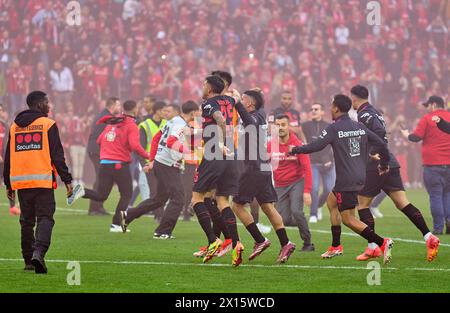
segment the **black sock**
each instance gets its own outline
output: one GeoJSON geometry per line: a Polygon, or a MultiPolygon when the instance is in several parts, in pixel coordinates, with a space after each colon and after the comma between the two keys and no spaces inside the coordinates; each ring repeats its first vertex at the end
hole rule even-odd
{"type": "Polygon", "coordinates": [[[237,243],[240,239],[239,238],[236,221],[236,217],[230,207],[226,207],[221,213],[224,220],[226,224],[226,228],[227,228],[230,234],[231,238],[233,242],[233,248],[235,247],[237,243]]]}
{"type": "Polygon", "coordinates": [[[213,214],[214,215],[220,214],[220,213],[217,207],[216,201],[210,198],[205,198],[204,200],[205,204],[207,207],[211,217],[213,230],[217,238],[220,238],[222,231],[222,229],[218,223],[214,221],[218,218],[213,218],[213,214]]]}
{"type": "Polygon", "coordinates": [[[289,241],[285,228],[281,228],[276,231],[276,233],[279,239],[281,246],[284,247],[289,241]]]}
{"type": "Polygon", "coordinates": [[[217,238],[214,233],[211,226],[211,220],[209,216],[208,210],[204,203],[202,202],[198,202],[200,203],[195,204],[193,208],[197,216],[199,223],[202,228],[208,239],[209,243],[213,243],[216,239],[217,238]]]}
{"type": "Polygon", "coordinates": [[[422,213],[411,203],[401,210],[411,221],[422,233],[424,236],[428,233],[430,232],[425,220],[424,219],[422,213]]]}
{"type": "Polygon", "coordinates": [[[364,238],[370,243],[375,243],[380,247],[383,245],[384,241],[384,239],[378,235],[368,226],[362,231],[360,235],[364,238]]]}
{"type": "Polygon", "coordinates": [[[249,232],[255,241],[256,243],[260,244],[264,242],[265,241],[265,237],[262,235],[257,226],[256,223],[253,222],[246,227],[249,232]]]}
{"type": "Polygon", "coordinates": [[[211,219],[213,224],[213,230],[217,238],[220,238],[220,234],[223,233],[226,240],[227,239],[231,239],[231,237],[224,219],[223,218],[220,211],[215,203],[209,198],[205,198],[205,205],[207,208],[211,219]]]}
{"type": "Polygon", "coordinates": [[[336,247],[340,246],[341,242],[340,243],[341,231],[341,227],[340,225],[338,226],[331,226],[332,238],[332,247],[336,247]]]}
{"type": "Polygon", "coordinates": [[[365,209],[358,210],[358,213],[361,221],[371,228],[374,232],[375,230],[375,224],[373,216],[369,208],[363,208],[365,209]]]}

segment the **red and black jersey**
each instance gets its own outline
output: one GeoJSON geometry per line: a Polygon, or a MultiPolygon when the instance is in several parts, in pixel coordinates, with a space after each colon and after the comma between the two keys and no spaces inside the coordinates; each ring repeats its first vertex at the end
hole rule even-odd
{"type": "Polygon", "coordinates": [[[233,135],[232,131],[229,134],[229,130],[231,131],[234,123],[233,119],[234,111],[234,106],[235,102],[233,98],[229,96],[223,95],[219,95],[211,98],[205,101],[202,105],[202,114],[203,122],[202,126],[203,130],[203,140],[205,144],[214,137],[217,133],[210,130],[208,132],[207,127],[213,125],[217,125],[217,124],[213,117],[213,114],[218,111],[222,113],[227,127],[227,141],[229,137],[232,141],[233,135]]]}

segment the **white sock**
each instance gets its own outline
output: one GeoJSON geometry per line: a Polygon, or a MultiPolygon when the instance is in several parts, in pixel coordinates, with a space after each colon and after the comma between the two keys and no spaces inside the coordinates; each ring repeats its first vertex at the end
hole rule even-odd
{"type": "Polygon", "coordinates": [[[428,241],[428,239],[433,235],[431,234],[433,233],[429,232],[424,236],[424,240],[427,241],[428,241]]]}
{"type": "Polygon", "coordinates": [[[377,248],[379,246],[375,243],[369,243],[368,245],[369,249],[373,250],[377,248]]]}

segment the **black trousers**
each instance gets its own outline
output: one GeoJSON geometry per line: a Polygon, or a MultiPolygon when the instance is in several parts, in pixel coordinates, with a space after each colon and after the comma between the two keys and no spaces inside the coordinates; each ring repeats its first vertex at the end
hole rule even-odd
{"type": "MultiPolygon", "coordinates": [[[[93,187],[94,190],[98,190],[99,186],[99,176],[100,160],[100,156],[96,154],[89,153],[89,158],[93,164],[93,165],[95,172],[95,181],[93,187]]],[[[97,201],[91,200],[89,206],[89,212],[102,211],[103,209],[103,202],[99,202],[97,201]]]]}
{"type": "MultiPolygon", "coordinates": [[[[158,181],[154,172],[154,171],[149,172],[151,173],[146,173],[147,180],[149,185],[150,193],[150,198],[152,198],[155,196],[156,196],[158,181]]],[[[161,207],[158,208],[153,211],[155,218],[161,219],[164,211],[165,202],[161,207]]]]}
{"type": "Polygon", "coordinates": [[[142,202],[135,208],[127,210],[127,224],[144,214],[162,207],[168,201],[169,201],[163,214],[161,222],[155,231],[156,233],[165,234],[171,234],[176,225],[179,216],[182,210],[184,201],[184,190],[182,176],[180,171],[178,168],[167,166],[155,160],[153,171],[157,180],[156,193],[152,193],[152,196],[148,199],[142,202]]]}
{"type": "Polygon", "coordinates": [[[185,164],[185,169],[182,175],[183,179],[184,193],[185,196],[184,201],[184,209],[183,207],[185,219],[189,217],[189,207],[191,203],[192,197],[192,192],[194,184],[194,179],[196,168],[197,166],[193,164],[185,164]]]}
{"type": "Polygon", "coordinates": [[[113,224],[118,225],[120,224],[120,211],[125,211],[127,208],[132,196],[132,179],[129,167],[129,164],[100,164],[98,180],[98,190],[85,189],[85,194],[83,198],[89,199],[101,202],[104,202],[109,196],[115,182],[117,185],[119,190],[120,196],[112,222],[113,224]]]}
{"type": "Polygon", "coordinates": [[[55,222],[53,218],[56,208],[54,193],[53,189],[37,188],[25,189],[17,191],[21,210],[20,220],[21,230],[21,245],[23,257],[26,263],[30,263],[34,252],[44,257],[49,248],[51,241],[52,230],[55,222]]]}

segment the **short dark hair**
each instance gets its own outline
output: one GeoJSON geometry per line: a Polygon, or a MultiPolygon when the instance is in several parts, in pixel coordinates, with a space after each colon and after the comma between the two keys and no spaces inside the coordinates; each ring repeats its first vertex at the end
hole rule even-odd
{"type": "Polygon", "coordinates": [[[264,97],[261,92],[253,89],[254,90],[249,90],[244,92],[244,94],[251,97],[255,102],[255,107],[257,110],[264,106],[264,97]]]}
{"type": "Polygon", "coordinates": [[[151,94],[147,94],[149,95],[145,95],[144,98],[150,98],[152,102],[155,102],[156,101],[156,97],[151,94]]]}
{"type": "Polygon", "coordinates": [[[154,113],[162,109],[168,105],[163,101],[156,101],[158,102],[154,103],[153,107],[153,111],[154,113]]]}
{"type": "Polygon", "coordinates": [[[312,103],[311,107],[315,105],[319,105],[321,107],[322,111],[324,107],[322,103],[318,102],[313,102],[313,105],[312,103]]]}
{"type": "Polygon", "coordinates": [[[290,121],[290,117],[288,115],[284,114],[278,114],[275,116],[275,120],[278,120],[285,119],[289,121],[290,121]]]}
{"type": "Polygon", "coordinates": [[[47,95],[45,92],[41,91],[33,91],[27,95],[26,101],[27,105],[31,108],[33,107],[37,107],[40,103],[46,100],[47,96],[47,95]]]}
{"type": "Polygon", "coordinates": [[[179,105],[174,104],[171,104],[167,105],[167,107],[171,107],[172,108],[179,114],[181,113],[181,110],[179,105]]]}
{"type": "Polygon", "coordinates": [[[209,76],[204,80],[211,86],[212,90],[213,93],[217,94],[221,94],[223,91],[225,87],[225,84],[222,78],[218,76],[209,76]]]}
{"type": "Polygon", "coordinates": [[[364,86],[360,85],[357,85],[351,88],[351,94],[356,96],[361,99],[368,99],[369,97],[369,93],[368,89],[364,86]]]}
{"type": "Polygon", "coordinates": [[[341,94],[337,94],[339,95],[335,95],[333,101],[333,105],[337,107],[341,113],[348,113],[350,110],[352,106],[352,101],[348,96],[341,94]]]}
{"type": "Polygon", "coordinates": [[[228,86],[231,86],[233,79],[232,81],[232,76],[229,72],[216,70],[211,73],[211,75],[218,76],[222,79],[227,82],[228,86]]]}
{"type": "Polygon", "coordinates": [[[182,113],[184,114],[188,114],[194,111],[198,111],[199,109],[199,107],[197,103],[191,100],[188,101],[182,104],[182,113]]]}
{"type": "Polygon", "coordinates": [[[120,101],[120,99],[116,97],[111,97],[107,99],[106,103],[106,107],[109,108],[114,105],[117,101],[120,101]]]}
{"type": "Polygon", "coordinates": [[[123,109],[125,112],[129,112],[136,108],[137,104],[136,101],[130,100],[128,100],[123,103],[123,109]]]}

